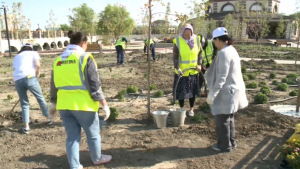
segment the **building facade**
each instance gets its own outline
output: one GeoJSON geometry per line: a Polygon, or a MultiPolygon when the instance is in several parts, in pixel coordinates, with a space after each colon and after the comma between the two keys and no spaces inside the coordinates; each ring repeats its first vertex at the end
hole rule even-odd
{"type": "Polygon", "coordinates": [[[216,21],[218,26],[224,26],[223,22],[225,17],[229,14],[232,14],[234,18],[232,25],[239,25],[239,29],[241,33],[238,35],[235,33],[231,33],[235,36],[239,36],[242,39],[253,39],[257,38],[276,39],[289,39],[294,40],[299,36],[297,29],[295,26],[295,22],[292,17],[286,16],[279,13],[280,5],[280,0],[210,0],[210,4],[206,13],[207,15],[206,20],[212,19],[216,21]],[[265,36],[261,37],[261,32],[254,34],[255,28],[259,29],[257,25],[256,25],[258,20],[262,20],[265,19],[268,25],[268,30],[265,36]],[[276,34],[276,30],[281,17],[284,22],[284,35],[279,38],[276,34]]]}

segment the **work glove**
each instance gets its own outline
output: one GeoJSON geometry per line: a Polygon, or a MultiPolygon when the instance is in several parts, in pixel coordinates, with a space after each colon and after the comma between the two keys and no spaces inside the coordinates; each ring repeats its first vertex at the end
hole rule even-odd
{"type": "Polygon", "coordinates": [[[178,75],[181,76],[183,75],[183,73],[179,67],[178,71],[178,75]]]}
{"type": "Polygon", "coordinates": [[[105,116],[104,121],[105,121],[109,118],[110,114],[110,109],[107,105],[103,106],[102,110],[103,109],[105,112],[105,116]]]}
{"type": "Polygon", "coordinates": [[[207,99],[207,103],[210,105],[212,105],[214,101],[214,100],[216,97],[218,93],[209,92],[207,99]]]}

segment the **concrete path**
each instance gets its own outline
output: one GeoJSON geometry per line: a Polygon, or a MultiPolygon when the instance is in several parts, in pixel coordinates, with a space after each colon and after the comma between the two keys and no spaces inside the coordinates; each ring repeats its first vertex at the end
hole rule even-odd
{"type": "MultiPolygon", "coordinates": [[[[295,64],[295,61],[293,60],[273,60],[278,64],[295,64]]],[[[251,59],[252,58],[240,58],[241,60],[250,61],[251,59]]],[[[297,61],[297,65],[300,65],[300,61],[297,61]]],[[[252,59],[254,60],[264,60],[262,59],[252,59]]],[[[267,60],[269,59],[264,59],[267,60]]]]}

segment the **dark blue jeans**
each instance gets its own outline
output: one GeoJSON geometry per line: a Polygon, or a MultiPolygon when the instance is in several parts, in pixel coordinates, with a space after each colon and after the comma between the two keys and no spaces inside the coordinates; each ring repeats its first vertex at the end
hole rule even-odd
{"type": "MultiPolygon", "coordinates": [[[[155,45],[154,44],[150,44],[150,48],[152,55],[153,60],[155,61],[156,60],[155,49],[155,45]]],[[[146,53],[146,48],[148,47],[144,46],[144,53],[146,53]]],[[[147,52],[148,54],[148,51],[147,52]]]]}
{"type": "Polygon", "coordinates": [[[122,47],[123,46],[116,46],[115,49],[116,47],[117,55],[117,64],[123,64],[124,62],[124,51],[122,47]]]}

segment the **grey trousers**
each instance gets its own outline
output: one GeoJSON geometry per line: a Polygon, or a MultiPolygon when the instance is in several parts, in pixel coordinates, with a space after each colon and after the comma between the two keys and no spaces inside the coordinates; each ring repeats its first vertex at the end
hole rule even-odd
{"type": "Polygon", "coordinates": [[[216,130],[217,136],[217,147],[222,151],[231,151],[232,147],[234,147],[236,146],[235,133],[234,114],[222,114],[218,115],[215,115],[216,130]]]}

